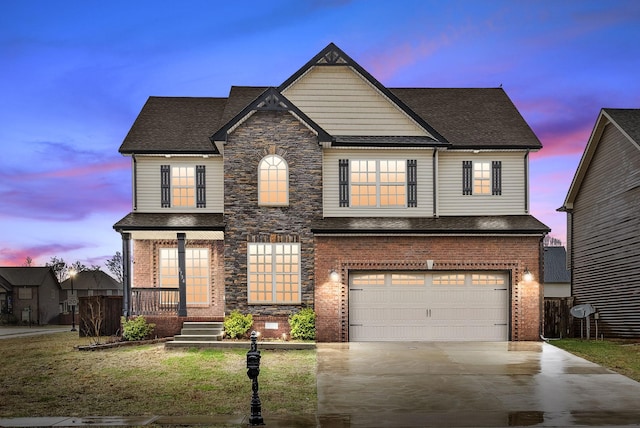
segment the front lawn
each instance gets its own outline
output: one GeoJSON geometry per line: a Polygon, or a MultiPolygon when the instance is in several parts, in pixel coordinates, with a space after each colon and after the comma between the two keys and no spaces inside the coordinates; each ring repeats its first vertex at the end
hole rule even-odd
{"type": "MultiPolygon", "coordinates": [[[[251,383],[246,374],[246,352],[250,349],[208,350],[165,350],[162,344],[115,348],[101,351],[83,352],[75,350],[73,346],[89,344],[88,338],[78,338],[77,333],[65,332],[36,336],[0,340],[0,386],[1,396],[0,417],[150,415],[210,415],[223,414],[244,415],[250,412],[251,383]]],[[[317,408],[316,397],[316,350],[294,351],[261,350],[260,395],[263,415],[290,415],[315,414],[317,408]]]]}
{"type": "Polygon", "coordinates": [[[640,381],[640,341],[616,340],[615,339],[605,340],[561,339],[552,341],[550,343],[573,354],[617,372],[635,380],[640,381]]]}

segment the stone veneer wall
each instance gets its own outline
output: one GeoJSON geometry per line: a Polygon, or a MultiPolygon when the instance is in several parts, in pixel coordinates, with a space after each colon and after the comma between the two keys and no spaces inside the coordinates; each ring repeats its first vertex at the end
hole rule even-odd
{"type": "Polygon", "coordinates": [[[316,237],[316,279],[315,302],[317,340],[323,342],[348,342],[348,276],[350,270],[427,270],[427,260],[434,260],[433,270],[479,270],[506,271],[511,274],[511,340],[538,340],[541,332],[542,288],[540,281],[541,266],[540,253],[540,237],[479,237],[475,236],[447,237],[388,236],[384,237],[363,236],[359,237],[322,237],[316,237]],[[527,268],[534,274],[534,282],[522,283],[522,275],[527,268]],[[331,270],[338,272],[341,278],[337,283],[331,281],[329,277],[331,270]]]}
{"type": "MultiPolygon", "coordinates": [[[[187,305],[187,316],[197,316],[202,317],[211,316],[215,317],[224,316],[224,265],[223,254],[224,242],[220,240],[215,241],[197,240],[186,240],[186,248],[209,248],[210,256],[210,299],[208,305],[187,305]]],[[[177,240],[133,240],[133,287],[159,287],[159,259],[159,248],[177,248],[177,240]]]]}
{"type": "Polygon", "coordinates": [[[285,316],[298,311],[302,307],[313,307],[314,291],[314,250],[313,236],[310,231],[310,222],[322,216],[322,151],[314,134],[303,124],[288,112],[257,111],[229,135],[224,150],[225,220],[226,224],[225,239],[225,288],[226,312],[237,309],[244,313],[266,316],[285,316]],[[301,278],[302,300],[300,305],[247,305],[247,243],[255,240],[262,242],[300,242],[301,254],[301,278]],[[258,205],[258,166],[263,157],[269,154],[277,154],[286,160],[289,170],[289,205],[285,207],[262,207],[258,205]]]}

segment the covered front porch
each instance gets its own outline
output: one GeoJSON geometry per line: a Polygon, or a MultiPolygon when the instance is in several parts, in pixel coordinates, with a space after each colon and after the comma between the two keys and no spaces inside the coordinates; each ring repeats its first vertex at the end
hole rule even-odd
{"type": "Polygon", "coordinates": [[[192,318],[211,320],[224,318],[224,225],[220,214],[175,214],[131,213],[114,225],[114,229],[122,235],[123,275],[123,302],[122,313],[125,317],[143,315],[147,317],[192,318]]]}

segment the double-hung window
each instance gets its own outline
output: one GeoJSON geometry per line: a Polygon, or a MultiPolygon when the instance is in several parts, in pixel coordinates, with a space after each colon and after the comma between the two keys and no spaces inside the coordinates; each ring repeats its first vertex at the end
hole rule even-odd
{"type": "Polygon", "coordinates": [[[161,165],[161,205],[163,208],[174,207],[187,208],[191,207],[206,208],[205,175],[205,165],[161,165]]]}
{"type": "Polygon", "coordinates": [[[248,304],[295,304],[301,302],[300,266],[300,243],[248,243],[248,304]]]}
{"type": "MultiPolygon", "coordinates": [[[[206,248],[189,248],[185,250],[186,284],[187,304],[207,304],[209,300],[209,250],[206,248]]],[[[173,288],[178,288],[179,284],[178,253],[176,248],[160,248],[160,270],[159,281],[160,287],[173,288]]]]}
{"type": "Polygon", "coordinates": [[[341,207],[368,208],[384,208],[417,207],[417,162],[413,160],[387,160],[377,159],[361,160],[339,160],[339,202],[341,207]]]}
{"type": "Polygon", "coordinates": [[[463,161],[462,165],[463,169],[462,179],[463,195],[502,195],[502,165],[501,161],[463,161]]]}

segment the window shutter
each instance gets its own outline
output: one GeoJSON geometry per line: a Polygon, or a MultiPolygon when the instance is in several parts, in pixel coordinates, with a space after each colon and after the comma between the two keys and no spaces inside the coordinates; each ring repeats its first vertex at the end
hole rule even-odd
{"type": "Polygon", "coordinates": [[[407,160],[407,201],[408,207],[417,207],[417,160],[407,160]]]}
{"type": "Polygon", "coordinates": [[[205,165],[196,165],[196,208],[206,208],[206,199],[205,172],[206,170],[205,165]]]}
{"type": "Polygon", "coordinates": [[[471,195],[472,193],[473,172],[472,169],[472,161],[463,161],[462,165],[463,167],[463,195],[471,195]]]}
{"type": "Polygon", "coordinates": [[[492,195],[501,195],[502,190],[501,187],[501,161],[492,161],[492,195]]]}
{"type": "Polygon", "coordinates": [[[161,173],[161,207],[166,208],[171,206],[170,197],[170,165],[161,165],[160,169],[161,173]]]}
{"type": "Polygon", "coordinates": [[[339,207],[349,207],[349,159],[339,159],[339,207]]]}

